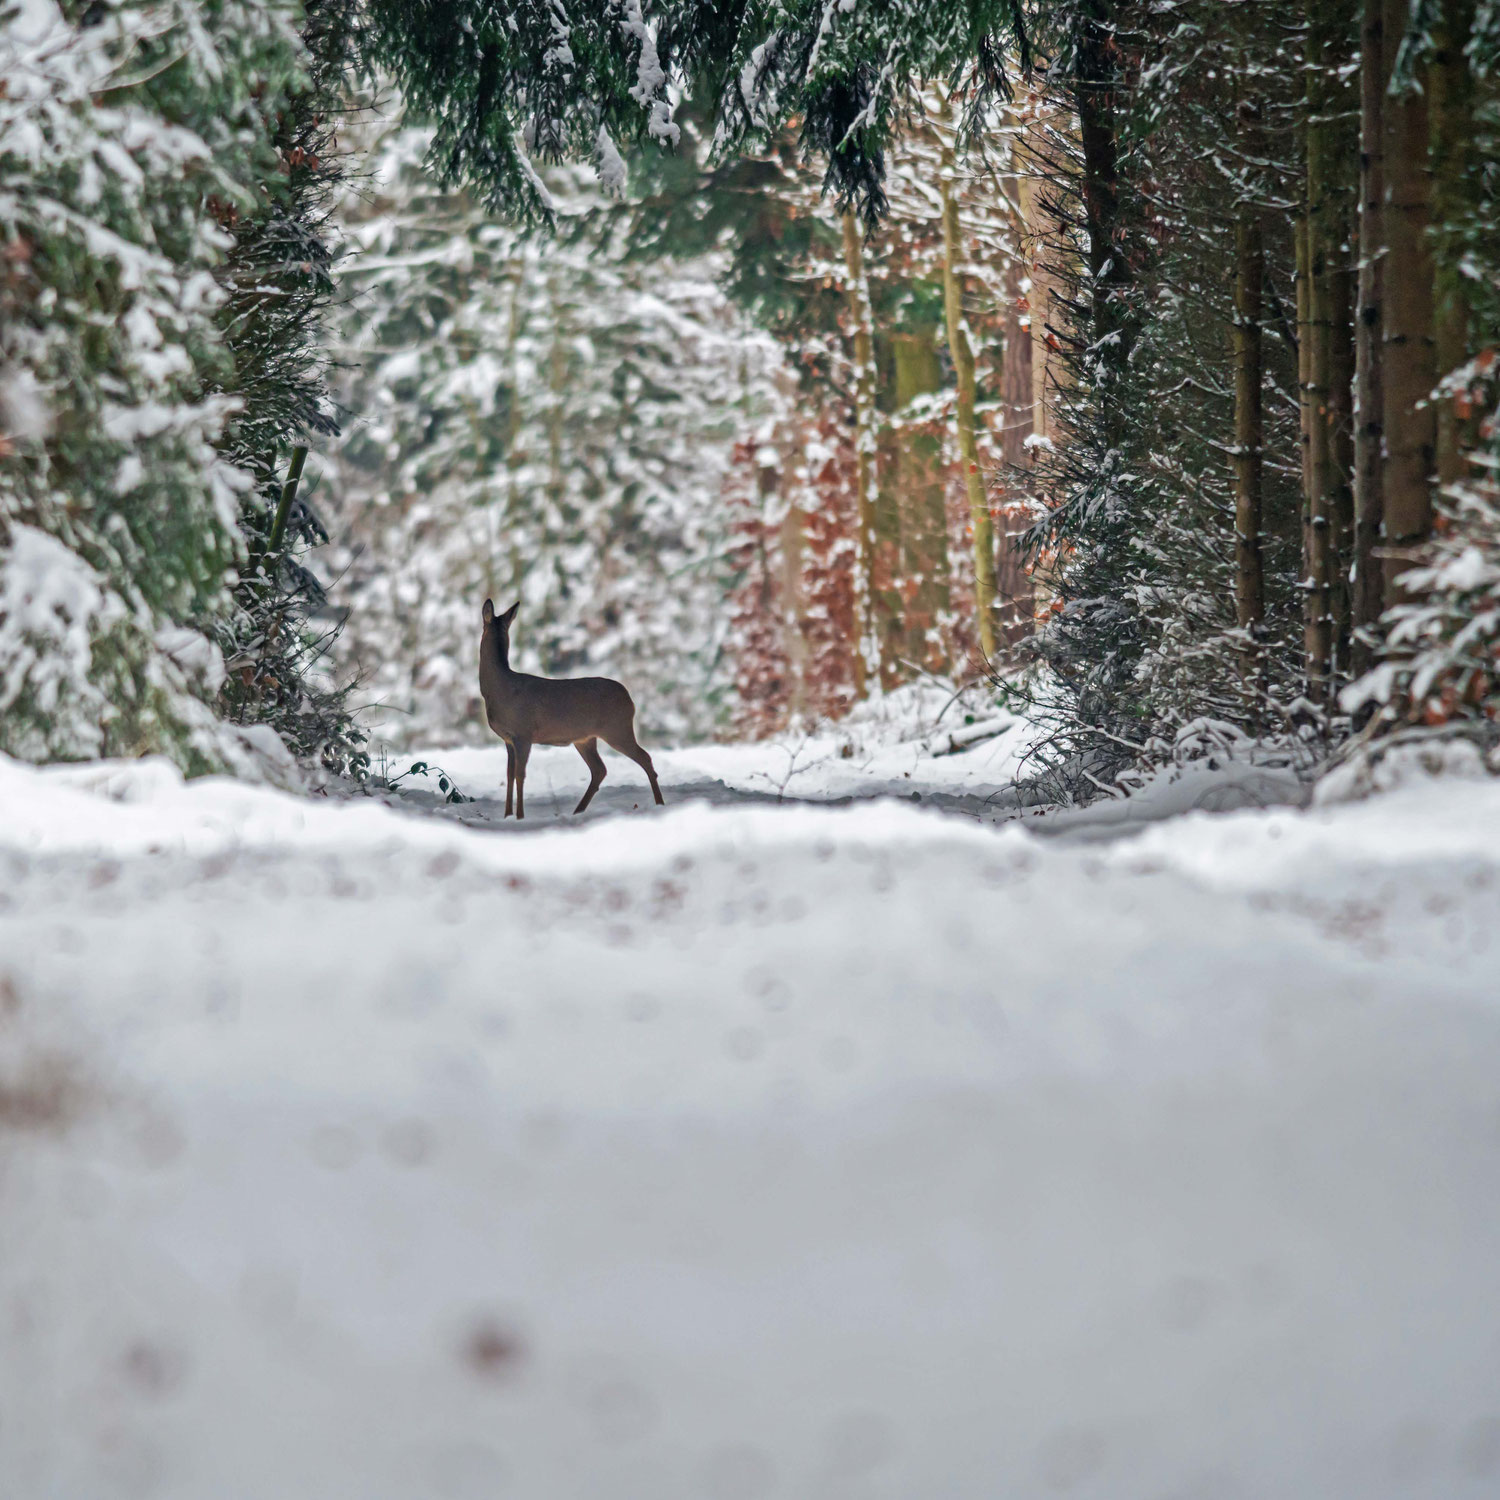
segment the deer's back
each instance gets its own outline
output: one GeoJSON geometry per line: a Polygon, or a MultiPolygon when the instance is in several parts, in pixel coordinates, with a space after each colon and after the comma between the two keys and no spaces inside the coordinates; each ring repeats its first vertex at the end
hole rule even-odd
{"type": "Polygon", "coordinates": [[[512,672],[507,681],[483,684],[488,715],[492,728],[509,739],[521,734],[536,744],[566,745],[598,735],[617,736],[629,730],[633,724],[634,703],[624,685],[603,677],[551,679],[512,672]]]}

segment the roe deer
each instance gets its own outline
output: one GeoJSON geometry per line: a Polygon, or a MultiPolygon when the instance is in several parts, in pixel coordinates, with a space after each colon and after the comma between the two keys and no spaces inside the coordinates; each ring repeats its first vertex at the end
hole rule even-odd
{"type": "Polygon", "coordinates": [[[482,609],[482,632],[479,661],[480,687],[490,728],[507,743],[506,817],[511,816],[513,792],[517,820],[524,818],[524,785],[528,758],[533,745],[575,745],[590,770],[590,785],[575,810],[575,815],[586,809],[607,773],[596,743],[599,739],[643,767],[658,806],[664,802],[650,755],[637,743],[633,725],[635,706],[624,685],[608,678],[548,679],[513,671],[509,664],[509,630],[519,608],[519,602],[497,617],[491,599],[485,599],[482,609]]]}

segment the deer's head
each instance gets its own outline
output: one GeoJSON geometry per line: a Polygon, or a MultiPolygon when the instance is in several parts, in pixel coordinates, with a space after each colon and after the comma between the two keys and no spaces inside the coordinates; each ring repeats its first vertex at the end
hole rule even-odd
{"type": "Polygon", "coordinates": [[[510,628],[519,610],[519,600],[502,614],[496,615],[492,600],[487,598],[482,607],[483,640],[487,644],[493,641],[499,652],[502,661],[508,660],[509,637],[510,628]]]}

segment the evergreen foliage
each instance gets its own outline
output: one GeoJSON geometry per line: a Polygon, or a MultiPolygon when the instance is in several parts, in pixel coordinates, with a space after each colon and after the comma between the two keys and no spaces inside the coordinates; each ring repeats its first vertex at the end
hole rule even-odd
{"type": "Polygon", "coordinates": [[[555,207],[532,162],[594,161],[607,187],[619,185],[619,147],[650,141],[676,146],[675,93],[686,84],[712,107],[717,155],[766,149],[796,119],[804,144],[826,162],[826,182],[841,208],[854,201],[872,221],[884,210],[884,156],[916,96],[928,81],[962,73],[970,79],[969,119],[977,124],[1006,86],[1005,49],[1024,37],[1020,0],[865,0],[849,6],[828,1],[670,0],[645,9],[641,0],[523,0],[474,10],[459,0],[370,0],[370,57],[396,75],[413,109],[436,124],[431,159],[444,181],[473,183],[491,206],[529,220],[551,220],[555,207]]]}
{"type": "Polygon", "coordinates": [[[347,154],[338,139],[362,21],[358,0],[308,0],[302,14],[303,71],[270,125],[274,167],[261,176],[255,201],[243,212],[232,204],[213,204],[234,240],[217,277],[227,293],[219,322],[233,365],[234,415],[225,433],[224,453],[253,478],[240,515],[248,555],[230,614],[217,628],[229,670],[219,706],[234,723],[267,723],[302,760],[319,759],[331,769],[359,772],[364,767],[363,736],[347,709],[348,685],[333,682],[325,655],[334,634],[333,615],[316,574],[297,559],[329,538],[306,487],[286,482],[305,444],[334,437],[339,429],[329,391],[328,314],[335,297],[335,208],[346,177],[347,154]],[[279,506],[285,511],[281,531],[273,535],[279,506]]]}
{"type": "Polygon", "coordinates": [[[0,463],[0,750],[34,759],[162,751],[194,771],[222,766],[243,755],[210,711],[225,669],[211,636],[229,608],[225,577],[242,554],[238,526],[247,478],[224,454],[236,376],[221,324],[226,298],[214,275],[234,241],[207,210],[250,211],[256,182],[275,167],[269,143],[274,120],[301,76],[296,10],[278,0],[97,5],[59,10],[50,0],[23,0],[0,19],[0,222],[4,259],[0,312],[5,451],[0,463]]]}
{"type": "Polygon", "coordinates": [[[4,16],[3,218],[6,254],[0,315],[7,451],[0,486],[0,670],[0,748],[35,759],[162,751],[191,771],[281,764],[287,748],[344,768],[358,761],[358,739],[336,689],[314,685],[321,593],[293,553],[322,534],[311,508],[297,503],[271,557],[269,527],[292,446],[302,435],[331,432],[320,316],[332,290],[325,222],[329,187],[338,174],[331,129],[355,23],[348,0],[320,0],[308,12],[281,0],[98,4],[58,9],[42,0],[26,0],[4,16]],[[269,725],[280,739],[235,730],[269,725]]]}

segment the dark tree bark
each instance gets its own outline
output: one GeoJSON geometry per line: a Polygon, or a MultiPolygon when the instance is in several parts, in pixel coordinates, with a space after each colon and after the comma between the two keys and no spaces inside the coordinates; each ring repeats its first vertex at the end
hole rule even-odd
{"type": "Polygon", "coordinates": [[[1347,0],[1306,0],[1306,306],[1303,416],[1307,457],[1304,478],[1307,685],[1310,698],[1328,702],[1341,668],[1346,667],[1351,613],[1347,585],[1353,531],[1351,414],[1353,367],[1348,201],[1356,170],[1349,133],[1343,119],[1347,107],[1341,73],[1353,17],[1347,0]]]}
{"type": "MultiPolygon", "coordinates": [[[[1433,331],[1433,260],[1428,236],[1432,197],[1426,67],[1417,64],[1413,81],[1398,89],[1389,87],[1383,102],[1384,181],[1383,229],[1387,248],[1383,292],[1383,373],[1385,462],[1383,489],[1383,570],[1387,605],[1404,597],[1396,582],[1411,565],[1413,553],[1431,534],[1436,432],[1435,413],[1428,399],[1437,379],[1433,331]]],[[[1384,0],[1385,48],[1398,49],[1407,22],[1408,0],[1384,0]]]]}
{"type": "MultiPolygon", "coordinates": [[[[1473,92],[1466,46],[1474,22],[1474,0],[1439,0],[1428,86],[1430,106],[1435,229],[1439,251],[1435,268],[1434,347],[1436,374],[1442,378],[1462,363],[1466,355],[1469,320],[1468,294],[1452,238],[1452,228],[1464,217],[1468,204],[1474,125],[1472,114],[1473,92]]],[[[1436,474],[1440,483],[1451,484],[1461,476],[1467,424],[1451,399],[1444,399],[1436,407],[1436,474]]]]}
{"type": "Polygon", "coordinates": [[[1384,405],[1382,373],[1383,328],[1382,295],[1384,260],[1383,215],[1383,104],[1390,64],[1384,47],[1383,0],[1362,0],[1360,70],[1360,174],[1359,257],[1355,353],[1354,474],[1355,538],[1353,571],[1353,670],[1366,671],[1373,663],[1372,636],[1384,608],[1383,569],[1377,554],[1380,543],[1383,507],[1383,459],[1384,405]]]}
{"type": "Polygon", "coordinates": [[[1264,251],[1261,227],[1253,210],[1247,210],[1235,226],[1236,273],[1233,342],[1235,377],[1234,417],[1235,421],[1236,618],[1238,626],[1252,638],[1247,651],[1247,678],[1253,673],[1258,653],[1252,641],[1265,616],[1262,544],[1263,460],[1263,385],[1262,338],[1264,251]]]}
{"type": "Polygon", "coordinates": [[[1113,0],[1092,0],[1081,8],[1073,87],[1083,165],[1082,189],[1092,296],[1093,332],[1104,370],[1122,371],[1129,357],[1128,313],[1121,292],[1130,284],[1130,270],[1121,232],[1121,219],[1117,95],[1120,85],[1119,56],[1114,33],[1113,0]]]}

